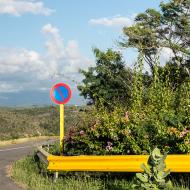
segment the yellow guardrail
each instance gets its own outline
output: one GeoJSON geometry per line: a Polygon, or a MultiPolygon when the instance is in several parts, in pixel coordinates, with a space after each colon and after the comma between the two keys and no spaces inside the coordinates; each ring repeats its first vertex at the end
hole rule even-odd
{"type": "MultiPolygon", "coordinates": [[[[142,163],[146,164],[149,156],[147,155],[125,155],[119,156],[121,155],[105,156],[56,156],[50,155],[47,157],[48,163],[48,169],[52,171],[96,171],[127,172],[142,172],[142,171],[140,167],[142,163]]],[[[170,169],[172,173],[173,172],[190,172],[190,155],[168,155],[166,159],[166,163],[167,169],[170,169]]]]}

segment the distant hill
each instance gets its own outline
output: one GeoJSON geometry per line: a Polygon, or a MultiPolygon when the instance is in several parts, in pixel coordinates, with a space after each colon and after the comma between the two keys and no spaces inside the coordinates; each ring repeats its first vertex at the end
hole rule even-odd
{"type": "MultiPolygon", "coordinates": [[[[59,135],[59,106],[47,106],[41,107],[33,106],[35,107],[21,108],[14,108],[0,107],[0,140],[4,140],[15,139],[23,137],[41,136],[48,135],[59,135]]],[[[84,107],[78,106],[65,106],[65,126],[66,132],[71,126],[75,126],[79,122],[81,113],[84,107]]]]}

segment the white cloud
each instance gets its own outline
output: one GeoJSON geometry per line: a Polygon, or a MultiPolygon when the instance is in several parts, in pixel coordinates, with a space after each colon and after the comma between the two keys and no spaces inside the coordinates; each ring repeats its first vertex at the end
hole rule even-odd
{"type": "Polygon", "coordinates": [[[68,41],[64,46],[63,40],[58,29],[50,24],[48,24],[42,27],[42,33],[47,37],[46,48],[46,53],[42,54],[36,51],[32,50],[24,49],[20,49],[0,48],[0,92],[12,92],[16,90],[26,90],[30,89],[43,91],[48,89],[52,82],[52,81],[65,79],[69,82],[74,79],[75,80],[79,80],[80,77],[78,73],[79,68],[86,69],[94,63],[89,59],[82,55],[81,55],[77,41],[72,40],[68,41]]]}
{"type": "Polygon", "coordinates": [[[55,73],[57,72],[58,73],[63,72],[66,74],[74,74],[78,73],[79,68],[85,69],[94,63],[89,59],[81,55],[77,42],[73,40],[68,41],[68,42],[65,46],[61,37],[58,29],[50,24],[46,24],[42,29],[42,32],[47,35],[49,39],[46,44],[47,51],[49,59],[52,63],[52,67],[56,68],[55,73]]]}
{"type": "Polygon", "coordinates": [[[47,16],[52,14],[55,11],[46,7],[45,7],[43,2],[38,0],[0,0],[0,14],[8,14],[16,16],[20,16],[25,13],[40,14],[47,16]]]}
{"type": "Polygon", "coordinates": [[[13,92],[17,92],[21,90],[22,88],[23,87],[19,87],[19,88],[12,85],[6,82],[2,81],[0,81],[0,93],[5,93],[10,92],[8,93],[13,92]]]}
{"type": "Polygon", "coordinates": [[[117,15],[111,18],[106,17],[102,18],[92,19],[89,21],[89,24],[94,25],[101,25],[109,27],[116,27],[131,26],[134,22],[135,14],[132,15],[127,17],[123,17],[119,15],[117,15]]]}
{"type": "Polygon", "coordinates": [[[58,28],[54,27],[50,24],[46,24],[48,25],[43,26],[42,31],[42,33],[46,35],[48,37],[48,41],[46,43],[46,47],[50,56],[52,56],[56,59],[61,59],[63,56],[64,50],[63,41],[60,35],[58,28]]]}
{"type": "Polygon", "coordinates": [[[33,75],[37,76],[39,79],[41,76],[41,70],[44,69],[45,64],[43,59],[40,55],[40,54],[34,51],[25,49],[16,49],[0,48],[0,74],[6,74],[11,76],[11,75],[15,73],[19,73],[33,75]]]}
{"type": "Polygon", "coordinates": [[[165,64],[167,62],[173,57],[174,57],[173,51],[169,48],[165,48],[165,47],[161,49],[160,54],[160,59],[161,65],[165,64]]]}
{"type": "Polygon", "coordinates": [[[87,69],[88,67],[93,65],[93,63],[90,59],[85,57],[80,54],[79,47],[77,42],[73,40],[72,40],[68,42],[65,51],[65,59],[67,63],[68,63],[64,69],[64,72],[69,73],[76,73],[80,70],[78,69],[87,69]]]}

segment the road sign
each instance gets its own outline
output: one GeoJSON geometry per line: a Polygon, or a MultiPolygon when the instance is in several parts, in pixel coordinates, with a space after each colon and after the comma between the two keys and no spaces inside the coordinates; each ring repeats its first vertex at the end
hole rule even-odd
{"type": "Polygon", "coordinates": [[[63,152],[64,136],[64,104],[68,103],[71,97],[71,90],[69,86],[67,84],[63,83],[60,83],[56,84],[52,87],[50,92],[50,96],[53,102],[60,105],[60,154],[64,153],[63,152]]]}
{"type": "Polygon", "coordinates": [[[70,101],[71,95],[71,90],[69,86],[67,84],[63,83],[59,83],[55,85],[54,85],[51,90],[50,92],[50,96],[53,102],[57,104],[64,104],[68,103],[69,99],[70,101]]]}

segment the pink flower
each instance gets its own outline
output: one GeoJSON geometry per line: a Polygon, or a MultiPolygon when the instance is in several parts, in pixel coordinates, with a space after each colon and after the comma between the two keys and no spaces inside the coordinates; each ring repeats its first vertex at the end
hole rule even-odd
{"type": "Polygon", "coordinates": [[[111,151],[113,149],[112,145],[114,145],[112,143],[108,141],[107,144],[106,149],[107,151],[111,151]]]}
{"type": "Polygon", "coordinates": [[[108,141],[108,143],[107,141],[108,146],[112,146],[113,144],[112,143],[108,141]]]}
{"type": "Polygon", "coordinates": [[[109,151],[110,151],[114,148],[110,146],[106,146],[106,150],[109,151]]]}
{"type": "Polygon", "coordinates": [[[85,133],[82,129],[79,133],[82,137],[85,133]]]}
{"type": "Polygon", "coordinates": [[[181,132],[180,132],[179,136],[180,138],[185,137],[183,136],[190,132],[190,130],[185,129],[181,132]]]}

